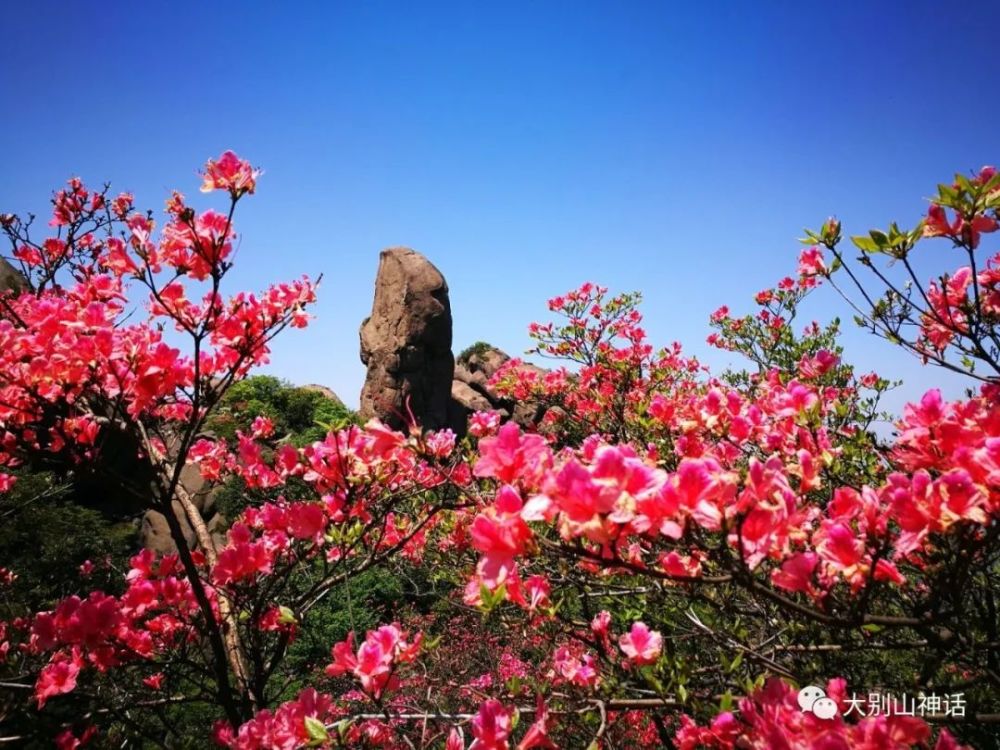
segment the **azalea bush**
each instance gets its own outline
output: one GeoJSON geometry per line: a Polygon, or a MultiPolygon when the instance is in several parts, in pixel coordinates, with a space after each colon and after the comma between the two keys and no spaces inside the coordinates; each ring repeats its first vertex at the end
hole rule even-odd
{"type": "MultiPolygon", "coordinates": [[[[152,215],[135,212],[130,195],[89,190],[77,179],[55,195],[52,222],[58,236],[35,241],[32,221],[5,214],[0,220],[28,288],[2,298],[0,410],[4,431],[0,449],[0,488],[9,492],[23,467],[92,463],[109,435],[124,436],[134,453],[132,477],[153,477],[150,483],[122,482],[145,507],[163,513],[177,552],[158,558],[147,550],[133,558],[118,593],[82,590],[49,611],[4,621],[4,662],[15,676],[37,671],[33,701],[39,710],[55,695],[99,705],[121,733],[147,736],[150,717],[170,726],[172,704],[203,703],[235,727],[275,700],[288,675],[280,670],[299,617],[319,605],[332,590],[410,544],[441,506],[459,502],[453,489],[435,490],[452,472],[440,459],[448,444],[397,434],[376,426],[366,430],[348,426],[301,450],[286,443],[262,461],[274,424],[259,416],[246,432],[237,430],[235,444],[205,434],[205,425],[231,387],[268,356],[270,340],[287,326],[303,327],[316,291],[308,279],[275,285],[259,294],[223,294],[235,237],[233,220],[237,204],[255,190],[258,171],[229,152],[206,166],[203,190],[222,192],[228,200],[224,211],[195,212],[178,192],[168,199],[166,225],[156,238],[152,215]],[[312,488],[309,500],[276,499],[235,519],[223,541],[214,538],[180,479],[187,464],[195,464],[209,482],[236,475],[251,489],[270,489],[295,476],[312,488]],[[136,701],[141,690],[154,692],[150,701],[136,701]]],[[[76,726],[69,721],[60,741],[73,744],[76,726]]]]}
{"type": "Polygon", "coordinates": [[[247,373],[267,359],[269,341],[287,327],[305,325],[315,286],[305,279],[254,294],[228,293],[236,206],[255,191],[260,171],[228,152],[205,167],[203,189],[223,195],[225,210],[198,212],[173,193],[162,231],[125,196],[90,190],[76,179],[54,197],[53,238],[35,240],[30,220],[0,217],[27,286],[0,299],[0,486],[11,493],[25,468],[65,471],[94,460],[111,434],[127,440],[150,482],[128,488],[144,506],[166,516],[176,553],[137,552],[112,589],[77,591],[41,611],[11,609],[0,630],[5,685],[21,697],[4,704],[17,740],[75,746],[130,743],[241,748],[367,747],[493,750],[542,747],[885,748],[984,746],[996,735],[998,523],[1000,496],[1000,390],[985,370],[997,362],[994,260],[977,257],[984,237],[997,228],[1000,180],[991,169],[943,188],[920,226],[856,238],[861,260],[846,257],[835,219],[810,235],[796,274],[755,295],[756,311],[739,317],[722,307],[712,317],[710,343],[744,358],[746,365],[714,375],[677,345],[658,350],[646,340],[637,294],[614,295],[592,283],[549,301],[553,320],[531,326],[536,353],[555,362],[547,372],[508,361],[492,382],[505,397],[542,403],[545,417],[531,430],[487,411],[471,415],[467,438],[414,424],[405,432],[342,420],[301,441],[283,439],[282,412],[232,415],[233,391],[248,391],[247,373]],[[848,295],[863,325],[933,362],[969,374],[976,391],[950,404],[934,389],[906,408],[889,438],[880,399],[895,383],[849,366],[837,341],[839,323],[798,322],[807,297],[824,284],[848,295]],[[967,264],[905,293],[871,259],[879,252],[908,263],[927,237],[959,247],[967,264]],[[210,533],[179,477],[185,466],[244,494],[223,536],[210,533]],[[364,590],[375,580],[394,581],[393,610],[372,623],[364,590]],[[856,695],[918,696],[927,704],[920,714],[896,703],[862,712],[856,695]],[[888,287],[880,298],[859,280],[859,262],[888,287]],[[962,712],[928,700],[931,695],[962,695],[962,712]]]}

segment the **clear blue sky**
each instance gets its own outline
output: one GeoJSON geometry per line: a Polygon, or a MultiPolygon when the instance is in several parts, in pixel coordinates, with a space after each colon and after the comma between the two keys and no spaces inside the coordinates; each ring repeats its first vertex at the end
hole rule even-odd
{"type": "MultiPolygon", "coordinates": [[[[456,351],[480,338],[517,353],[527,347],[526,324],[546,315],[544,300],[585,280],[644,293],[648,328],[657,344],[680,339],[692,353],[706,354],[707,315],[723,302],[745,311],[753,293],[794,269],[801,229],[835,212],[854,233],[894,218],[912,225],[937,181],[997,160],[998,101],[992,89],[1000,5],[983,2],[734,2],[711,3],[517,2],[436,4],[398,2],[8,3],[3,12],[0,208],[44,212],[49,191],[73,174],[135,192],[138,204],[159,211],[170,188],[197,195],[197,167],[228,147],[266,169],[258,194],[246,203],[237,227],[244,233],[234,285],[259,288],[274,279],[325,273],[316,322],[305,332],[290,332],[276,348],[272,372],[298,382],[324,382],[354,404],[364,375],[357,354],[357,327],[369,310],[379,249],[403,243],[424,252],[444,271],[452,290],[456,351]]],[[[941,378],[854,334],[847,341],[853,359],[888,375],[906,375],[917,391],[941,378]]],[[[822,320],[843,310],[832,295],[820,295],[811,309],[822,320]]]]}

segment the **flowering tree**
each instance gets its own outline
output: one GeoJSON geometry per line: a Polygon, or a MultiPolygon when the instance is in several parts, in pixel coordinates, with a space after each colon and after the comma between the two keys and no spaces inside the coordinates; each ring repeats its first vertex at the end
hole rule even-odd
{"type": "Polygon", "coordinates": [[[238,448],[202,435],[205,422],[231,385],[267,358],[270,340],[288,326],[304,327],[315,286],[307,280],[273,286],[260,294],[223,295],[224,280],[232,265],[236,203],[254,192],[259,172],[229,152],[207,164],[203,191],[221,190],[229,197],[227,211],[195,213],[176,192],[167,203],[168,222],[156,240],[151,216],[134,211],[131,196],[91,191],[75,179],[53,199],[56,236],[37,243],[31,236],[32,221],[5,214],[1,222],[26,283],[26,290],[0,298],[0,421],[3,425],[0,488],[12,487],[18,466],[93,460],[108,432],[124,433],[135,447],[135,461],[154,479],[151,486],[130,487],[142,503],[165,514],[177,552],[157,559],[147,551],[134,557],[120,597],[97,591],[63,600],[54,610],[4,623],[5,656],[19,674],[42,662],[33,693],[39,710],[55,696],[71,693],[84,700],[99,699],[102,711],[145,732],[127,713],[136,710],[136,690],[152,691],[149,707],[194,700],[212,703],[235,726],[275,699],[272,684],[299,619],[339,583],[410,544],[437,510],[433,491],[449,474],[442,464],[450,445],[394,433],[378,426],[344,429],[301,451],[285,445],[264,465],[262,443],[273,430],[268,419],[257,419],[250,434],[238,433],[238,448]],[[252,487],[275,487],[296,476],[311,490],[306,499],[283,498],[247,513],[231,526],[225,540],[213,538],[179,478],[184,465],[195,462],[209,481],[234,473],[252,487]],[[169,345],[165,331],[171,327],[186,350],[169,345]],[[183,525],[195,530],[197,545],[188,543],[183,525]],[[129,305],[145,296],[143,310],[129,305]],[[7,639],[24,639],[13,649],[7,639]]]}
{"type": "MultiPolygon", "coordinates": [[[[839,247],[841,239],[840,222],[830,218],[818,232],[807,230],[806,242],[824,246],[833,255],[832,272],[843,268],[849,280],[844,289],[834,284],[856,312],[859,325],[919,356],[923,360],[987,383],[995,381],[1000,372],[1000,340],[997,335],[997,320],[1000,313],[998,254],[984,259],[978,252],[982,236],[998,230],[997,210],[1000,206],[1000,176],[994,167],[985,167],[972,178],[958,173],[951,185],[941,183],[925,219],[906,231],[893,222],[887,230],[872,230],[866,235],[850,237],[853,244],[863,252],[855,261],[870,272],[878,289],[866,285],[839,247]],[[964,264],[955,269],[937,273],[926,283],[915,269],[918,243],[927,238],[942,238],[950,241],[964,264]],[[879,254],[903,271],[895,274],[875,263],[879,254]],[[861,299],[849,296],[853,290],[861,299]]],[[[808,261],[817,273],[830,277],[818,247],[811,249],[808,261]]]]}
{"type": "MultiPolygon", "coordinates": [[[[491,413],[476,413],[461,444],[450,431],[395,433],[376,422],[338,429],[302,448],[273,439],[273,424],[263,416],[229,440],[208,437],[204,427],[230,386],[266,358],[268,341],[288,325],[302,325],[315,290],[308,280],[223,300],[222,283],[231,265],[233,208],[255,188],[259,172],[229,152],[206,166],[205,188],[229,194],[228,212],[195,214],[176,193],[168,202],[168,223],[155,241],[151,218],[133,212],[131,197],[89,192],[76,180],[54,200],[58,238],[33,243],[29,223],[5,215],[2,222],[29,286],[2,299],[0,383],[3,482],[10,487],[22,467],[57,456],[71,462],[92,458],[109,430],[127,434],[157,480],[136,492],[169,520],[177,554],[136,554],[119,593],[88,592],[2,624],[3,653],[13,686],[25,687],[24,716],[73,706],[57,729],[61,747],[139,736],[166,746],[178,743],[171,705],[200,706],[214,722],[214,741],[232,748],[394,747],[488,750],[564,747],[956,748],[955,733],[977,743],[991,736],[990,689],[1000,686],[996,613],[1000,439],[996,385],[987,379],[978,393],[950,405],[934,390],[906,409],[892,441],[873,431],[887,380],[852,370],[836,343],[837,325],[794,327],[801,302],[816,286],[852,272],[838,249],[840,225],[828,221],[801,258],[797,275],[757,295],[758,313],[734,318],[726,307],[713,314],[711,344],[747,356],[751,368],[714,376],[676,345],[658,352],[646,341],[636,295],[611,296],[591,283],[548,303],[560,320],[531,327],[538,353],[565,363],[546,373],[509,364],[493,383],[511,398],[544,400],[549,409],[535,432],[491,413]],[[321,663],[297,663],[287,657],[321,602],[359,574],[388,567],[413,585],[413,605],[394,621],[335,641],[321,663]],[[222,539],[209,533],[178,478],[188,463],[212,483],[237,476],[253,496],[222,539]],[[872,711],[869,691],[903,698],[872,711]],[[163,336],[168,323],[187,349],[172,348],[163,336]],[[140,323],[127,300],[148,297],[140,323]],[[181,517],[196,531],[197,545],[187,543],[181,517]]],[[[990,265],[975,265],[980,235],[995,229],[1000,179],[988,171],[945,192],[920,231],[886,233],[886,249],[926,236],[946,236],[969,253],[970,267],[926,286],[927,307],[901,307],[898,289],[861,320],[903,342],[904,310],[919,330],[907,347],[938,363],[995,358],[990,265]],[[947,206],[962,219],[939,218],[947,206]]]]}

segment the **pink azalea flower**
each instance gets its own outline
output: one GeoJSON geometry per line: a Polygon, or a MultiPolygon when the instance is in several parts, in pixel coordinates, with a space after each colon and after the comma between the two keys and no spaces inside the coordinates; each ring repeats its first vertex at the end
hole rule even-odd
{"type": "Polygon", "coordinates": [[[474,742],[470,745],[469,750],[509,750],[508,740],[512,731],[512,721],[513,711],[494,699],[489,699],[481,705],[477,714],[471,721],[472,732],[475,738],[474,742]]]}
{"type": "Polygon", "coordinates": [[[645,624],[640,621],[633,624],[629,632],[619,637],[619,646],[630,662],[636,665],[642,665],[655,663],[659,657],[662,649],[662,638],[661,634],[648,628],[645,624]]]}

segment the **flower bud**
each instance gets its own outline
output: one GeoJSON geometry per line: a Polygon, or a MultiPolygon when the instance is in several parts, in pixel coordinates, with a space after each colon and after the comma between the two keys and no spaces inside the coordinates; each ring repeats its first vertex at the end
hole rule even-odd
{"type": "Polygon", "coordinates": [[[839,243],[841,236],[841,225],[839,221],[836,217],[830,217],[823,225],[821,229],[821,236],[824,244],[833,245],[839,243]]]}

